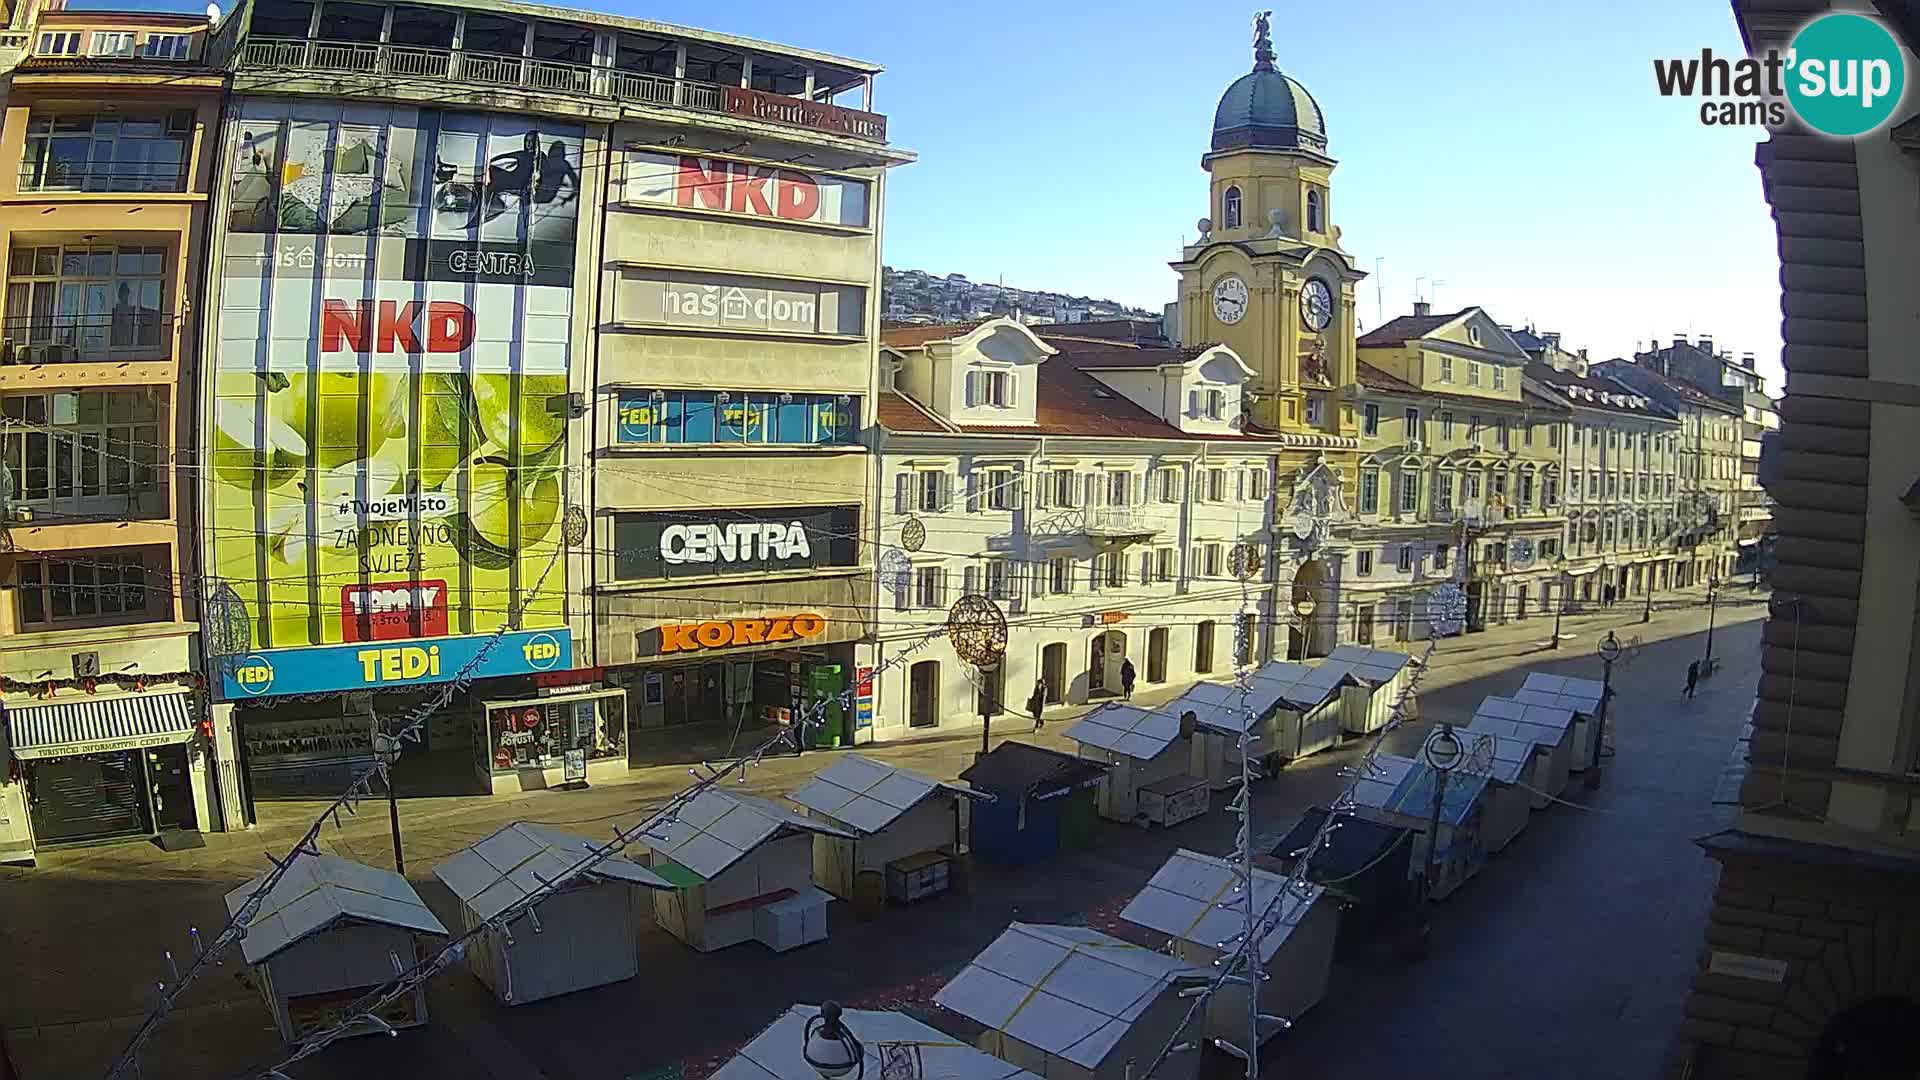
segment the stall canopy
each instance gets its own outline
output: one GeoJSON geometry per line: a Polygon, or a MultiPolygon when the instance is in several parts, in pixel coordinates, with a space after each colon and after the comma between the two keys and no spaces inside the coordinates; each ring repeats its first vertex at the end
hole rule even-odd
{"type": "MultiPolygon", "coordinates": [[[[1320,846],[1312,852],[1305,877],[1314,882],[1329,883],[1332,890],[1361,898],[1366,883],[1388,882],[1393,899],[1402,899],[1411,849],[1412,830],[1342,812],[1320,846]]],[[[1297,860],[1307,855],[1330,811],[1323,807],[1313,807],[1304,812],[1301,819],[1270,852],[1288,874],[1293,872],[1297,860]]]]}
{"type": "Polygon", "coordinates": [[[1344,666],[1353,677],[1372,687],[1382,686],[1390,682],[1409,666],[1412,657],[1405,653],[1353,645],[1339,645],[1329,655],[1320,667],[1344,666]]]}
{"type": "Polygon", "coordinates": [[[1604,688],[1601,681],[1539,673],[1529,673],[1521,689],[1513,695],[1513,700],[1528,704],[1561,708],[1591,716],[1597,713],[1604,688]]]}
{"type": "Polygon", "coordinates": [[[1279,701],[1296,710],[1304,712],[1317,708],[1329,701],[1349,675],[1348,665],[1328,662],[1310,666],[1290,661],[1272,661],[1254,671],[1251,676],[1256,684],[1269,683],[1274,684],[1271,692],[1277,695],[1279,701]]]}
{"type": "Polygon", "coordinates": [[[889,766],[858,755],[846,755],[839,758],[786,798],[868,835],[878,833],[938,791],[976,798],[979,794],[958,785],[937,781],[908,770],[889,766]]]}
{"type": "Polygon", "coordinates": [[[1181,736],[1179,713],[1151,710],[1109,702],[1090,712],[1064,732],[1065,736],[1080,743],[1112,751],[1139,760],[1153,760],[1181,736]]]}
{"type": "Polygon", "coordinates": [[[711,787],[683,806],[671,820],[658,819],[646,829],[645,842],[654,852],[670,860],[673,865],[659,868],[674,886],[694,885],[713,880],[763,843],[802,831],[853,839],[855,835],[768,800],[711,787]],[[676,880],[678,867],[694,875],[694,880],[676,880]]]}
{"type": "Polygon", "coordinates": [[[1097,782],[1110,770],[1108,765],[1014,740],[1000,744],[960,773],[958,778],[979,792],[1042,801],[1059,797],[1097,782]]]}
{"type": "Polygon", "coordinates": [[[1547,746],[1557,746],[1573,727],[1574,717],[1572,710],[1565,707],[1541,704],[1531,704],[1508,698],[1491,696],[1484,699],[1476,711],[1470,725],[1470,730],[1519,739],[1547,746]]]}
{"type": "MultiPolygon", "coordinates": [[[[1183,849],[1176,851],[1120,913],[1123,920],[1177,939],[1219,951],[1220,943],[1232,940],[1245,930],[1245,909],[1231,896],[1238,880],[1235,868],[1224,859],[1183,849]],[[1232,898],[1235,908],[1221,907],[1232,898]]],[[[1273,910],[1278,919],[1261,941],[1261,963],[1270,961],[1324,890],[1320,885],[1306,884],[1300,892],[1289,892],[1288,878],[1258,868],[1254,872],[1254,902],[1257,911],[1273,910]]]]}
{"type": "Polygon", "coordinates": [[[435,867],[434,873],[479,919],[492,919],[512,905],[548,886],[561,885],[583,877],[595,881],[618,880],[661,891],[673,887],[667,879],[621,855],[611,855],[586,869],[584,859],[599,846],[595,841],[525,821],[509,824],[435,867]]]}
{"type": "Polygon", "coordinates": [[[934,997],[935,1003],[1047,1054],[1095,1071],[1165,989],[1182,980],[1207,981],[1210,974],[1179,960],[1087,928],[1013,923],[934,997]]]}
{"type": "Polygon", "coordinates": [[[1469,730],[1463,733],[1463,744],[1468,748],[1467,761],[1463,766],[1485,774],[1491,780],[1505,784],[1524,784],[1530,779],[1528,773],[1537,756],[1537,744],[1527,740],[1505,737],[1495,733],[1469,730]]]}
{"type": "Polygon", "coordinates": [[[89,699],[40,705],[10,706],[4,711],[10,732],[9,746],[14,757],[22,759],[118,751],[184,742],[193,732],[190,691],[151,692],[113,698],[89,699]]]}
{"type": "MultiPolygon", "coordinates": [[[[402,875],[325,854],[305,854],[298,857],[267,895],[248,925],[241,943],[243,956],[250,965],[259,965],[302,940],[347,921],[384,925],[441,936],[448,932],[402,875]]],[[[224,901],[230,913],[237,913],[267,875],[262,875],[227,894],[224,901]]]]}
{"type": "MultiPolygon", "coordinates": [[[[1040,1080],[1028,1072],[898,1012],[845,1009],[840,1021],[864,1047],[864,1074],[874,1080],[888,1080],[901,1074],[901,1065],[914,1066],[908,1076],[938,1080],[1040,1080]]],[[[710,1076],[710,1080],[818,1080],[819,1074],[802,1055],[807,1023],[819,1013],[816,1006],[797,1005],[789,1009],[710,1076]]]]}
{"type": "MultiPolygon", "coordinates": [[[[1405,817],[1431,819],[1437,772],[1425,763],[1397,755],[1379,754],[1374,757],[1372,770],[1356,784],[1354,798],[1357,805],[1374,808],[1405,817]]],[[[1441,809],[1441,823],[1458,827],[1468,820],[1488,781],[1486,776],[1457,769],[1448,774],[1441,809]]]]}

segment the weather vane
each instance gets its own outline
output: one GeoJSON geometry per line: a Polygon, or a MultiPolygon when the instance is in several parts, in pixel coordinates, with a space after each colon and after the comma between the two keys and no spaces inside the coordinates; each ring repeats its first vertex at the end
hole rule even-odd
{"type": "Polygon", "coordinates": [[[1272,11],[1257,12],[1254,21],[1255,40],[1254,44],[1255,62],[1255,70],[1272,70],[1275,58],[1270,35],[1270,18],[1272,11]]]}

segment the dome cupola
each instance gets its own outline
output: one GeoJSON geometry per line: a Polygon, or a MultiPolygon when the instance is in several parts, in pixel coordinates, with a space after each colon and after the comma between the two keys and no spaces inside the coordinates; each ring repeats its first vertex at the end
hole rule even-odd
{"type": "Polygon", "coordinates": [[[1319,106],[1301,83],[1276,69],[1269,27],[1270,12],[1261,12],[1255,19],[1254,65],[1252,71],[1236,80],[1224,93],[1217,106],[1210,149],[1215,153],[1243,149],[1300,150],[1324,155],[1327,145],[1324,118],[1319,106]]]}

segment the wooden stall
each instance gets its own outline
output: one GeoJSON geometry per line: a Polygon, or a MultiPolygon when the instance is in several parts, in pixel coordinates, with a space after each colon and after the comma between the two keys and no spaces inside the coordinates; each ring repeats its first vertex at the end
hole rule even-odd
{"type": "Polygon", "coordinates": [[[1395,704],[1403,694],[1412,670],[1411,657],[1406,653],[1354,645],[1338,645],[1328,656],[1322,666],[1344,665],[1350,677],[1341,690],[1343,731],[1355,735],[1371,734],[1383,728],[1389,721],[1395,704]]]}
{"type": "Polygon", "coordinates": [[[1596,743],[1600,736],[1598,719],[1604,687],[1602,681],[1531,672],[1512,699],[1527,704],[1569,709],[1574,714],[1575,724],[1569,769],[1574,772],[1582,772],[1593,765],[1605,749],[1596,743]]]}
{"type": "MultiPolygon", "coordinates": [[[[1041,1080],[1035,1076],[900,1012],[843,1009],[838,1020],[862,1047],[864,1060],[856,1071],[871,1080],[896,1080],[1041,1080]]],[[[820,1080],[820,1073],[802,1056],[809,1024],[819,1013],[817,1006],[797,1005],[787,1010],[710,1076],[708,1080],[820,1080]]]]}
{"type": "Polygon", "coordinates": [[[1487,777],[1455,770],[1446,779],[1437,839],[1428,835],[1432,824],[1437,772],[1425,763],[1397,755],[1376,754],[1372,773],[1359,777],[1355,785],[1354,798],[1359,815],[1416,831],[1410,869],[1416,877],[1425,871],[1428,844],[1434,844],[1434,875],[1430,895],[1435,899],[1444,898],[1477,873],[1484,864],[1486,853],[1481,837],[1487,777]]]}
{"type": "Polygon", "coordinates": [[[1478,706],[1467,730],[1529,741],[1542,747],[1546,757],[1545,770],[1537,774],[1541,780],[1540,789],[1550,796],[1559,797],[1565,789],[1572,761],[1575,720],[1572,711],[1563,707],[1527,704],[1505,697],[1489,696],[1478,706]]]}
{"type": "Polygon", "coordinates": [[[852,839],[822,833],[813,837],[813,883],[841,898],[871,906],[887,900],[906,904],[947,890],[953,881],[953,862],[961,852],[961,801],[974,795],[968,789],[852,754],[833,757],[830,765],[786,797],[806,810],[814,818],[853,834],[852,839]]]}
{"type": "MultiPolygon", "coordinates": [[[[1403,930],[1417,897],[1413,885],[1414,830],[1344,812],[1310,857],[1304,879],[1324,885],[1329,893],[1346,905],[1341,918],[1340,937],[1366,940],[1403,930]]],[[[1312,806],[1272,850],[1269,857],[1278,872],[1291,875],[1317,837],[1331,810],[1312,806]]]]}
{"type": "MultiPolygon", "coordinates": [[[[1135,1080],[1153,1062],[1183,1021],[1189,1007],[1180,990],[1209,983],[1212,972],[1088,928],[1015,922],[937,994],[933,1002],[985,1028],[975,1046],[1047,1080],[1135,1080]]],[[[1201,1054],[1190,1052],[1169,1056],[1152,1074],[1160,1080],[1194,1080],[1201,1054]]]]}
{"type": "MultiPolygon", "coordinates": [[[[347,1006],[394,979],[396,965],[409,969],[421,959],[424,936],[445,936],[446,930],[402,875],[325,854],[300,855],[263,899],[241,940],[242,954],[283,1038],[291,1043],[338,1022],[347,1006]]],[[[379,1011],[381,1022],[394,1029],[416,1026],[427,1021],[427,999],[422,986],[379,1011]]],[[[237,913],[267,876],[262,875],[225,895],[229,914],[237,913]]],[[[368,1023],[359,1034],[382,1030],[379,1024],[368,1023]]]]}
{"type": "Polygon", "coordinates": [[[1199,682],[1159,709],[1185,722],[1191,716],[1190,761],[1187,774],[1204,779],[1212,791],[1224,790],[1238,785],[1241,777],[1240,742],[1243,732],[1250,732],[1252,757],[1262,765],[1262,774],[1269,777],[1277,774],[1280,762],[1275,749],[1275,713],[1280,704],[1279,683],[1250,680],[1245,690],[1237,683],[1199,682]]]}
{"type": "Polygon", "coordinates": [[[1468,730],[1460,735],[1467,750],[1467,767],[1485,775],[1488,781],[1485,810],[1480,841],[1489,853],[1501,851],[1527,827],[1533,808],[1534,775],[1542,758],[1539,746],[1528,741],[1468,730]]]}
{"type": "Polygon", "coordinates": [[[701,792],[670,819],[648,829],[651,868],[673,887],[655,895],[655,915],[661,927],[704,953],[755,939],[778,953],[826,938],[829,895],[813,883],[815,836],[857,840],[854,833],[771,801],[715,787],[701,792]]]}
{"type": "Polygon", "coordinates": [[[1342,732],[1342,690],[1349,678],[1347,665],[1323,663],[1311,665],[1287,661],[1272,661],[1251,672],[1252,682],[1277,695],[1279,702],[1273,713],[1274,753],[1283,761],[1291,761],[1339,746],[1342,732]]]}
{"type": "Polygon", "coordinates": [[[1026,865],[1090,843],[1098,825],[1097,787],[1108,771],[1107,765],[1012,739],[995,747],[960,774],[959,779],[990,800],[971,805],[967,839],[971,852],[981,860],[1001,865],[1026,865]]]}
{"type": "MultiPolygon", "coordinates": [[[[1273,908],[1278,921],[1260,941],[1262,970],[1266,977],[1259,987],[1259,1011],[1264,1014],[1295,1020],[1326,997],[1340,917],[1338,905],[1319,884],[1303,883],[1298,891],[1290,891],[1287,877],[1258,868],[1254,873],[1253,903],[1257,912],[1273,908]]],[[[1175,957],[1205,971],[1228,954],[1218,943],[1231,940],[1245,928],[1244,910],[1221,906],[1236,904],[1237,870],[1224,859],[1183,849],[1176,851],[1120,913],[1122,920],[1169,937],[1175,957]]],[[[1208,998],[1205,1034],[1245,1047],[1249,1013],[1246,987],[1229,984],[1208,998]]],[[[1282,1029],[1274,1025],[1259,1032],[1262,1043],[1282,1029]]]]}
{"type": "Polygon", "coordinates": [[[1096,802],[1100,815],[1114,821],[1170,826],[1208,811],[1211,797],[1205,781],[1186,772],[1191,763],[1189,733],[1184,733],[1178,714],[1109,702],[1091,711],[1066,729],[1065,736],[1079,744],[1079,757],[1105,765],[1110,769],[1097,788],[1096,802]]]}
{"type": "Polygon", "coordinates": [[[621,854],[612,855],[585,869],[582,862],[601,842],[533,823],[516,821],[435,866],[434,874],[459,900],[465,929],[473,929],[547,886],[558,887],[499,930],[486,929],[470,940],[465,953],[469,970],[505,1004],[518,1005],[631,978],[638,974],[638,936],[647,919],[649,903],[644,892],[670,888],[662,877],[621,854]]]}

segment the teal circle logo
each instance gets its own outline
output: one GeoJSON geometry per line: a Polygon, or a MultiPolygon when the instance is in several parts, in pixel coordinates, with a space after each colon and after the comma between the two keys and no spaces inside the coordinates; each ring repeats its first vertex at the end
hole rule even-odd
{"type": "Polygon", "coordinates": [[[1887,122],[1904,95],[1905,67],[1899,44],[1881,23],[1863,15],[1839,13],[1820,17],[1805,25],[1793,39],[1787,65],[1787,97],[1801,120],[1816,131],[1833,136],[1850,137],[1870,132],[1887,122]]]}

